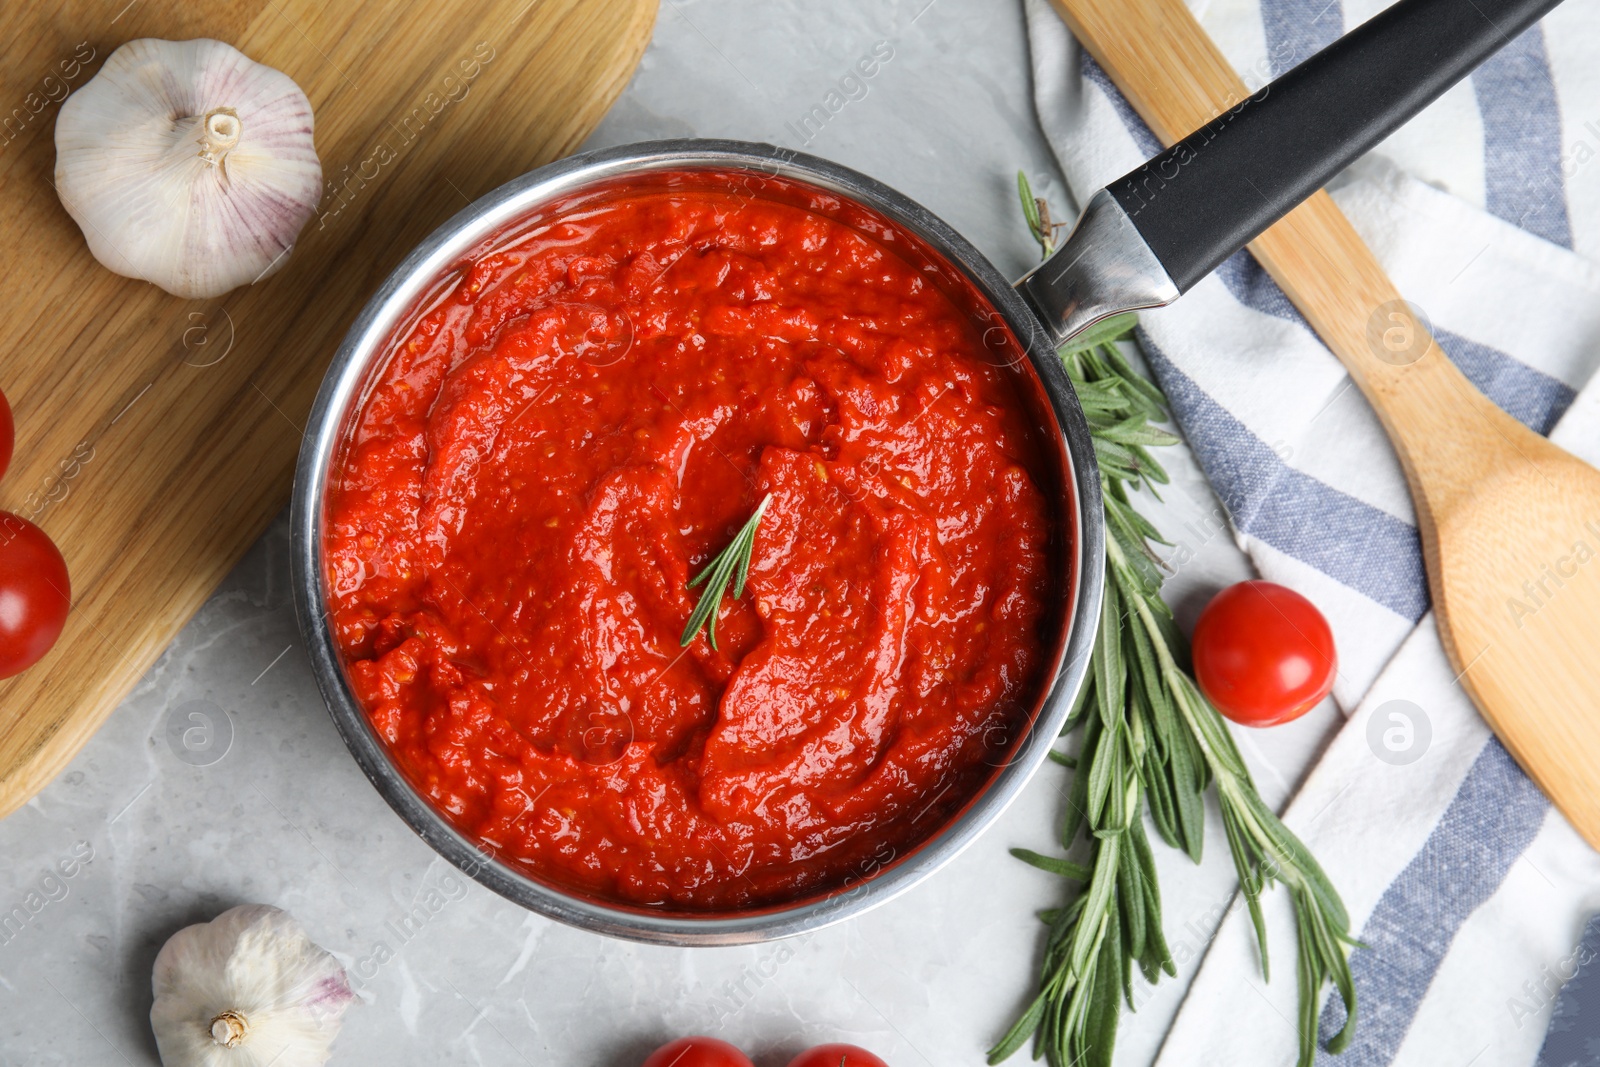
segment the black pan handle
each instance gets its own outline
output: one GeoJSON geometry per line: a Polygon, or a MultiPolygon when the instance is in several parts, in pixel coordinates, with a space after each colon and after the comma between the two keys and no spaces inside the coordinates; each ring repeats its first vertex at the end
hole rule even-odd
{"type": "Polygon", "coordinates": [[[1557,5],[1560,0],[1401,0],[1267,85],[1262,90],[1107,187],[1180,292],[1185,291],[1557,5]]]}

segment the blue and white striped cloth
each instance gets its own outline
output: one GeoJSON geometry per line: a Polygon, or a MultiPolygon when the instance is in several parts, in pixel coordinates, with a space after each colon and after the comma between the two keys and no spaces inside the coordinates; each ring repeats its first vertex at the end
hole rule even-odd
{"type": "MultiPolygon", "coordinates": [[[[1600,1044],[1587,1042],[1570,1006],[1552,1014],[1564,980],[1600,950],[1600,930],[1584,941],[1585,922],[1600,908],[1600,859],[1508,758],[1457,686],[1434,629],[1412,508],[1399,467],[1375,418],[1336,360],[1250,256],[1242,252],[1173,306],[1143,315],[1142,343],[1186,437],[1230,517],[1236,538],[1263,576],[1304,591],[1330,616],[1342,660],[1334,696],[1349,718],[1284,814],[1340,887],[1365,948],[1352,957],[1363,1014],[1351,1049],[1318,1061],[1354,1067],[1395,1064],[1495,1067],[1540,1061],[1552,1067],[1600,1063],[1600,1044]]],[[[1441,346],[1474,382],[1510,413],[1594,463],[1600,455],[1600,321],[1600,135],[1600,2],[1570,0],[1335,182],[1335,197],[1407,298],[1424,311],[1441,346]]],[[[1296,1048],[1292,915],[1282,892],[1270,898],[1269,935],[1278,949],[1274,982],[1263,984],[1247,917],[1237,908],[1225,918],[1156,1061],[1158,1066],[1292,1064],[1296,1048]]],[[[1157,151],[1157,142],[1043,0],[1026,0],[1038,113],[1073,193],[1079,200],[1157,151]]],[[[1249,84],[1268,81],[1382,8],[1382,0],[1190,0],[1205,26],[1249,84]]],[[[1566,993],[1600,988],[1599,960],[1566,993]]],[[[1331,1000],[1322,1016],[1326,1033],[1342,1022],[1342,1007],[1331,1000]]]]}

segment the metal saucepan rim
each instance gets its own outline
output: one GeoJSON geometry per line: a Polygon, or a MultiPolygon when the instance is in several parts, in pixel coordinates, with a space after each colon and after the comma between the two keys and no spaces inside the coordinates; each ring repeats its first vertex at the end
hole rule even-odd
{"type": "Polygon", "coordinates": [[[628,145],[573,156],[528,173],[488,193],[435,230],[389,275],[357,317],[333,359],[315,401],[297,464],[291,516],[292,580],[299,622],[317,681],[337,728],[366,776],[395,811],[435,850],[480,883],[526,908],[583,929],[639,941],[680,945],[723,945],[773,940],[821,928],[877,906],[909,889],[960,853],[1007,807],[1046,758],[1085,676],[1102,599],[1104,532],[1099,480],[1086,420],[1040,320],[991,264],[967,241],[926,209],[881,183],[835,163],[768,145],[733,141],[683,139],[628,145]],[[858,202],[912,232],[958,267],[1008,323],[1039,374],[1063,437],[1069,482],[1075,495],[1069,566],[1072,601],[1064,617],[1068,628],[1052,689],[1009,761],[957,817],[897,862],[842,892],[798,904],[699,917],[683,912],[661,913],[588,899],[541,882],[492,857],[447,822],[394,765],[352,693],[328,622],[322,585],[322,513],[329,472],[372,359],[380,357],[395,328],[435,282],[475,246],[543,204],[598,182],[654,170],[745,170],[815,186],[858,202]]]}

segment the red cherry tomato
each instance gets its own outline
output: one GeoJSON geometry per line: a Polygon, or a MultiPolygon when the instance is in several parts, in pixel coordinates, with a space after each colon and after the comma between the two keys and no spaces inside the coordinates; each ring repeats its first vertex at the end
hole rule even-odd
{"type": "Polygon", "coordinates": [[[1269,581],[1253,580],[1235,584],[1216,595],[1201,613],[1192,639],[1196,678],[1202,691],[1225,717],[1243,725],[1259,727],[1281,724],[1297,718],[1321,701],[1331,690],[1337,671],[1336,651],[1330,626],[1316,606],[1297,592],[1269,581]]]}
{"type": "Polygon", "coordinates": [[[72,602],[67,567],[58,549],[40,528],[16,515],[0,511],[0,679],[15,675],[43,657],[59,637],[72,602]]]}
{"type": "Polygon", "coordinates": [[[874,1054],[857,1046],[839,1043],[815,1046],[803,1052],[792,1060],[787,1067],[888,1067],[886,1062],[874,1054]]]}
{"type": "Polygon", "coordinates": [[[12,413],[4,394],[0,391],[0,477],[6,471],[13,452],[14,440],[14,425],[12,413]]]}
{"type": "Polygon", "coordinates": [[[659,1047],[645,1061],[642,1067],[753,1067],[752,1061],[733,1045],[711,1037],[696,1036],[679,1039],[659,1047]]]}

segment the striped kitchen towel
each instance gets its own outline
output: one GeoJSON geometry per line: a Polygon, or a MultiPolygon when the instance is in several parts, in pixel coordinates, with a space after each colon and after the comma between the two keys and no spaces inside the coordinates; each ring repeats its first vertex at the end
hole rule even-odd
{"type": "MultiPolygon", "coordinates": [[[[1600,859],[1505,755],[1456,683],[1433,626],[1418,538],[1402,474],[1374,416],[1333,356],[1248,253],[1240,253],[1173,306],[1142,315],[1141,345],[1242,546],[1263,576],[1301,590],[1329,615],[1342,661],[1334,698],[1349,717],[1284,814],[1341,888],[1363,948],[1352,957],[1363,1015],[1352,1047],[1328,1064],[1523,1065],[1535,1063],[1563,983],[1584,960],[1583,926],[1600,907],[1600,859]]],[[[1443,349],[1480,388],[1513,415],[1594,463],[1600,456],[1600,163],[1600,2],[1570,0],[1340,178],[1333,195],[1408,299],[1421,308],[1443,349]]],[[[1296,1046],[1292,916],[1285,893],[1270,897],[1269,935],[1277,950],[1274,982],[1263,984],[1247,917],[1236,908],[1224,919],[1156,1060],[1159,1066],[1292,1064],[1296,1046]]],[[[1043,0],[1026,0],[1038,116],[1074,195],[1080,199],[1157,152],[1159,144],[1043,0]]],[[[1202,22],[1252,88],[1266,82],[1381,9],[1382,0],[1203,0],[1195,5],[1202,22]]],[[[1581,1047],[1570,1018],[1558,1015],[1550,1046],[1581,1047]]],[[[1343,1019],[1336,999],[1323,1012],[1325,1034],[1343,1019]]]]}

